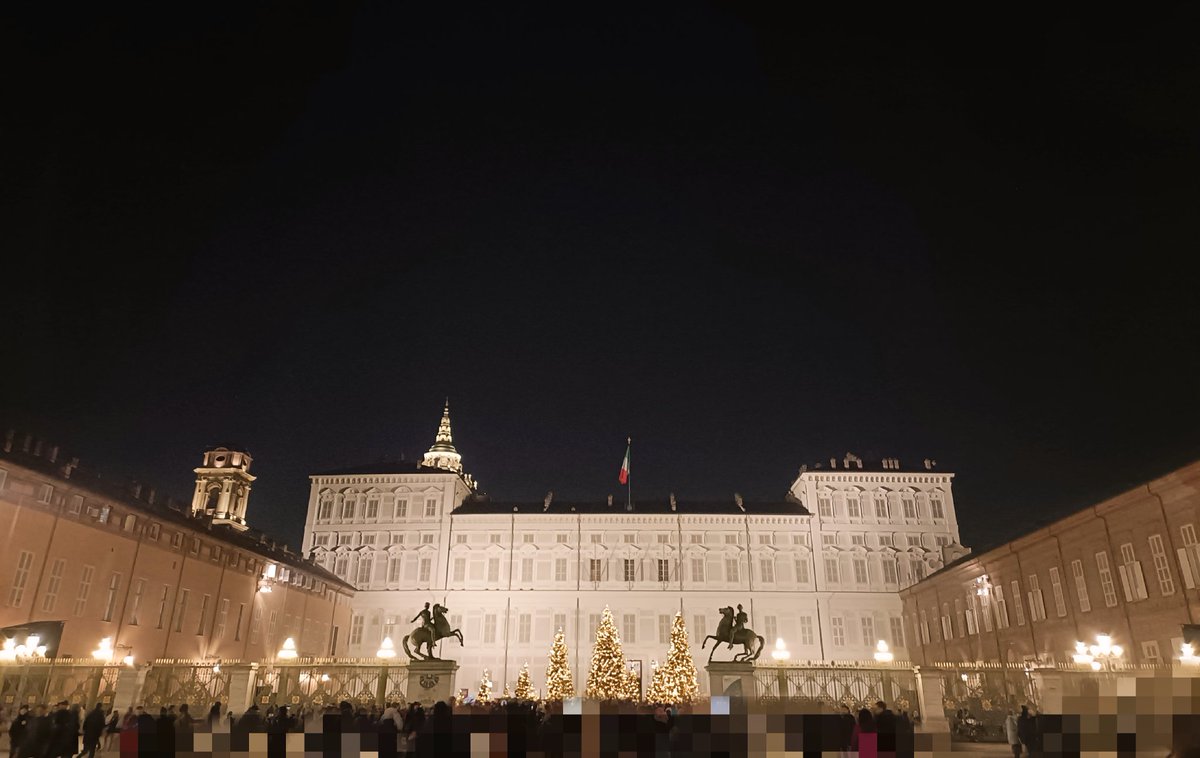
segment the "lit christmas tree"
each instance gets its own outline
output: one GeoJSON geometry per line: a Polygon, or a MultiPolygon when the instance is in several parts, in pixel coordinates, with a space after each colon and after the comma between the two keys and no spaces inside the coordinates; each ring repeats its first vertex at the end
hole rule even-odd
{"type": "Polygon", "coordinates": [[[508,699],[511,697],[508,685],[506,683],[503,690],[502,697],[504,699],[508,699]]]}
{"type": "Polygon", "coordinates": [[[689,646],[687,633],[682,614],[676,612],[671,633],[671,648],[665,662],[655,670],[651,686],[647,694],[647,701],[656,703],[677,704],[694,702],[698,697],[697,673],[689,646]]]}
{"type": "Polygon", "coordinates": [[[640,702],[641,698],[641,689],[640,680],[636,672],[633,668],[627,668],[625,678],[625,684],[624,699],[634,702],[640,702]]]}
{"type": "Polygon", "coordinates": [[[535,699],[528,668],[528,662],[525,662],[520,670],[514,691],[514,696],[519,700],[531,700],[535,699]]]}
{"type": "Polygon", "coordinates": [[[628,698],[629,690],[628,678],[619,635],[614,623],[611,612],[606,605],[595,636],[595,640],[586,689],[586,696],[593,700],[620,700],[628,698]]]}
{"type": "Polygon", "coordinates": [[[556,633],[549,657],[546,676],[546,699],[550,701],[559,701],[574,697],[575,692],[573,684],[573,679],[568,660],[567,648],[565,643],[563,631],[559,629],[556,633]]]}
{"type": "Polygon", "coordinates": [[[485,703],[490,702],[492,683],[489,677],[489,673],[486,668],[479,683],[479,688],[476,700],[480,703],[485,703]]]}

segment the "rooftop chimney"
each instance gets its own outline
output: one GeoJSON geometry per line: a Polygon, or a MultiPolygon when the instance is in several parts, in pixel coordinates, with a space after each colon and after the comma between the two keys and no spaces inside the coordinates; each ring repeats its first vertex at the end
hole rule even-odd
{"type": "Polygon", "coordinates": [[[743,512],[745,512],[745,508],[743,499],[740,493],[734,493],[734,499],[735,503],[739,509],[743,512]]]}
{"type": "Polygon", "coordinates": [[[613,496],[614,495],[610,494],[607,497],[607,504],[610,508],[613,504],[613,496]]]}
{"type": "Polygon", "coordinates": [[[22,448],[22,452],[29,453],[32,442],[32,435],[26,434],[24,438],[22,448]]]}
{"type": "Polygon", "coordinates": [[[50,448],[48,455],[48,460],[52,463],[56,462],[59,452],[59,446],[55,445],[50,448]]]}
{"type": "Polygon", "coordinates": [[[553,495],[553,491],[549,491],[544,499],[544,503],[543,512],[547,511],[552,501],[553,495]]]}
{"type": "Polygon", "coordinates": [[[69,479],[74,469],[79,466],[79,458],[71,458],[62,468],[62,473],[63,477],[69,479]]]}
{"type": "Polygon", "coordinates": [[[15,429],[11,429],[6,430],[3,451],[7,453],[12,451],[14,436],[15,438],[15,429]]]}
{"type": "Polygon", "coordinates": [[[43,445],[43,440],[37,439],[35,442],[33,450],[33,455],[39,457],[41,456],[43,445]]]}
{"type": "Polygon", "coordinates": [[[836,459],[831,457],[830,460],[830,469],[836,469],[836,459]]]}
{"type": "Polygon", "coordinates": [[[677,508],[676,498],[673,492],[669,494],[670,508],[672,512],[676,512],[677,508]]]}

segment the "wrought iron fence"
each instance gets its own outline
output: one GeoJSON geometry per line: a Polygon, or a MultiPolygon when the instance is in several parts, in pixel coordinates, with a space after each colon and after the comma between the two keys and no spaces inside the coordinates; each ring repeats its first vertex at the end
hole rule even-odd
{"type": "Polygon", "coordinates": [[[0,665],[0,705],[7,707],[23,704],[54,703],[63,700],[89,708],[97,702],[108,704],[113,703],[120,666],[100,665],[90,662],[68,662],[48,661],[32,663],[12,663],[0,665]]]}
{"type": "Polygon", "coordinates": [[[142,689],[142,700],[147,706],[157,707],[187,703],[192,714],[203,714],[213,702],[229,703],[230,669],[235,662],[223,662],[224,669],[210,661],[206,662],[177,659],[159,659],[154,662],[147,672],[142,689]]]}
{"type": "Polygon", "coordinates": [[[895,709],[905,711],[916,709],[918,702],[916,675],[911,667],[886,667],[864,663],[857,665],[757,666],[754,671],[757,698],[760,702],[783,701],[801,710],[825,710],[832,706],[845,705],[854,710],[869,706],[881,699],[895,709]]]}
{"type": "Polygon", "coordinates": [[[381,664],[377,661],[334,658],[309,658],[258,668],[255,678],[255,702],[262,706],[273,704],[307,708],[320,708],[330,704],[335,705],[344,700],[357,707],[405,701],[408,676],[407,666],[402,663],[381,664]]]}
{"type": "Polygon", "coordinates": [[[1019,711],[1022,705],[1040,707],[1040,699],[1034,675],[1036,669],[1021,663],[995,662],[945,662],[921,667],[924,676],[941,676],[942,707],[947,718],[955,719],[960,711],[968,712],[989,728],[998,729],[1003,722],[1008,710],[1019,711]]]}

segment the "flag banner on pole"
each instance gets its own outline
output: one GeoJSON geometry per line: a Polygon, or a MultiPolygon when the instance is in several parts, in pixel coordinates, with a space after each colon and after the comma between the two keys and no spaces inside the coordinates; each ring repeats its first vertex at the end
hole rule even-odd
{"type": "Polygon", "coordinates": [[[628,484],[630,473],[630,445],[627,443],[627,449],[619,474],[619,482],[622,484],[628,484]]]}

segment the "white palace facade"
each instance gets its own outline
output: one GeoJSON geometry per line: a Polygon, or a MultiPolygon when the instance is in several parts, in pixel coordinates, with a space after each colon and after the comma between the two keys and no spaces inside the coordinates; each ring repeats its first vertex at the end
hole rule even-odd
{"type": "MultiPolygon", "coordinates": [[[[474,691],[486,667],[498,693],[528,661],[535,687],[543,683],[547,656],[556,628],[565,630],[577,689],[581,689],[590,659],[592,636],[605,605],[612,608],[627,659],[640,665],[648,686],[652,661],[666,658],[672,615],[683,612],[698,667],[709,657],[699,643],[717,627],[719,607],[743,603],[751,627],[767,640],[761,659],[769,662],[776,638],[783,638],[793,660],[870,660],[878,640],[888,641],[899,660],[905,660],[912,631],[904,629],[899,591],[969,551],[960,545],[950,473],[938,471],[931,460],[915,470],[904,470],[896,459],[868,462],[851,455],[801,470],[784,498],[774,502],[753,502],[734,495],[724,502],[691,502],[673,497],[659,502],[577,502],[548,498],[536,503],[499,502],[480,495],[454,447],[447,408],[433,446],[420,463],[379,464],[312,476],[304,540],[304,553],[356,587],[348,639],[350,655],[373,656],[384,637],[391,637],[402,658],[401,638],[414,628],[413,618],[426,602],[441,602],[466,641],[442,640],[439,655],[459,661],[458,685],[474,691]]],[[[728,659],[739,649],[718,651],[717,659],[728,659]]]]}

